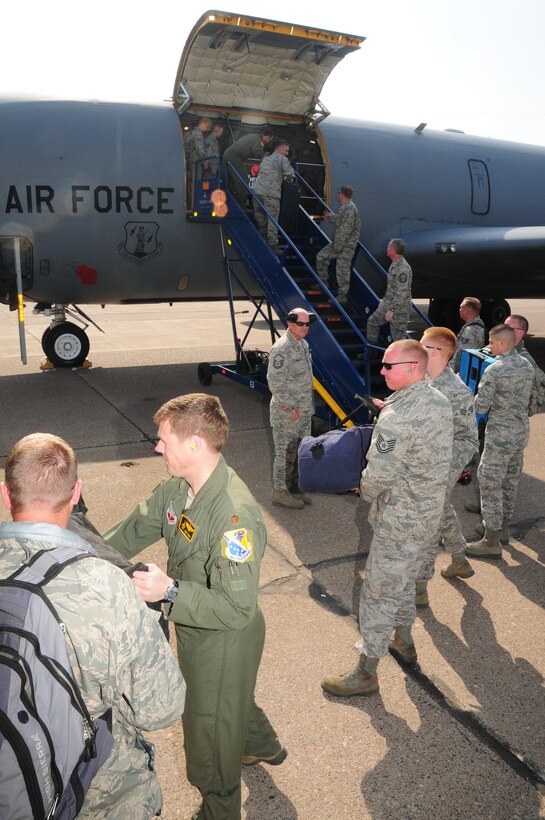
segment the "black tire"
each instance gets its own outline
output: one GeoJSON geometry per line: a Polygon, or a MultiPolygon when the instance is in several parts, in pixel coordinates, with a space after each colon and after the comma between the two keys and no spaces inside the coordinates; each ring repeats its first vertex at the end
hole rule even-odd
{"type": "Polygon", "coordinates": [[[491,328],[498,324],[503,324],[507,317],[511,315],[511,309],[509,303],[504,299],[494,299],[490,300],[485,300],[482,311],[482,318],[488,328],[491,328]]]}
{"type": "Polygon", "coordinates": [[[198,377],[200,384],[207,386],[211,385],[213,372],[211,367],[209,363],[200,363],[198,366],[198,377]]]}
{"type": "Polygon", "coordinates": [[[89,338],[83,329],[71,322],[64,322],[46,329],[42,337],[42,347],[45,354],[54,366],[68,368],[81,366],[88,355],[89,349],[89,338]]]}

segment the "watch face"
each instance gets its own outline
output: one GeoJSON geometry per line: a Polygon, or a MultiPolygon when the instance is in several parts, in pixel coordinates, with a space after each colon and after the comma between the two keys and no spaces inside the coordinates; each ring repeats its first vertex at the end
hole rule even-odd
{"type": "Polygon", "coordinates": [[[169,585],[166,589],[164,595],[164,600],[169,602],[173,602],[176,600],[178,593],[178,585],[169,585]]]}

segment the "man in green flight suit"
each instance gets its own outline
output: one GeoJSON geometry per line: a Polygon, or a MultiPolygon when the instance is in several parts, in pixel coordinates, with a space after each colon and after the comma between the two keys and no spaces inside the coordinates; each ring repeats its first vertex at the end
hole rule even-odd
{"type": "Polygon", "coordinates": [[[264,762],[274,765],[282,763],[287,754],[263,711],[254,702],[254,690],[264,642],[265,624],[257,599],[260,563],[268,540],[260,511],[247,486],[225,462],[220,452],[227,439],[229,424],[218,397],[196,393],[174,398],[162,406],[154,417],[160,439],[155,450],[162,454],[169,476],[126,519],[113,526],[103,537],[125,557],[131,557],[163,536],[168,544],[168,575],[151,563],[148,571],[134,572],[133,581],[144,601],[162,600],[164,616],[175,624],[179,662],[188,687],[183,721],[188,780],[200,790],[204,802],[194,817],[200,820],[239,820],[241,809],[240,776],[241,764],[249,765],[264,762]]]}
{"type": "MultiPolygon", "coordinates": [[[[224,152],[222,159],[222,178],[229,163],[234,167],[242,179],[247,182],[248,173],[245,163],[250,159],[261,159],[264,154],[264,149],[272,139],[274,133],[270,127],[264,127],[260,133],[249,133],[233,142],[224,152]]],[[[229,188],[243,209],[246,204],[248,193],[246,188],[237,175],[229,168],[229,188]]]]}

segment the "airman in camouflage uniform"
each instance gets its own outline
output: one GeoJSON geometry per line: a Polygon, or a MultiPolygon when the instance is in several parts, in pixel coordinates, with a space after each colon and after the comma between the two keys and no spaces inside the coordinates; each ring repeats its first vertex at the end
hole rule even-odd
{"type": "MultiPolygon", "coordinates": [[[[285,180],[292,181],[294,177],[293,169],[287,157],[289,152],[289,145],[285,142],[279,142],[273,153],[262,160],[253,190],[259,197],[264,205],[277,223],[279,218],[282,183],[285,180]]],[[[255,211],[255,217],[258,228],[261,233],[267,240],[270,246],[274,248],[278,245],[278,231],[276,226],[258,206],[255,211]]]]}
{"type": "Polygon", "coordinates": [[[462,301],[459,311],[461,318],[465,323],[459,332],[456,339],[456,348],[450,363],[450,367],[457,373],[459,372],[459,367],[461,352],[464,349],[480,349],[485,346],[486,336],[486,328],[483,321],[480,317],[481,303],[476,297],[465,297],[462,301]]]}
{"type": "Polygon", "coordinates": [[[438,531],[437,538],[430,542],[419,573],[416,588],[416,607],[424,607],[428,605],[427,583],[433,576],[437,551],[441,544],[452,556],[452,562],[447,569],[440,571],[444,578],[458,577],[467,578],[473,575],[474,571],[465,556],[466,543],[457,515],[450,498],[462,471],[471,460],[478,448],[478,438],[472,391],[461,380],[448,365],[456,344],[456,337],[450,329],[441,327],[427,328],[422,337],[421,344],[427,349],[429,357],[427,371],[432,386],[443,394],[450,402],[453,415],[454,435],[450,479],[438,531]]]}
{"type": "Polygon", "coordinates": [[[388,272],[386,292],[377,309],[368,319],[367,326],[367,341],[372,344],[377,344],[380,327],[390,321],[390,333],[393,341],[405,339],[412,304],[411,299],[412,270],[403,255],[405,251],[405,242],[400,239],[391,239],[387,248],[387,255],[392,261],[388,272]]]}
{"type": "Polygon", "coordinates": [[[362,498],[371,503],[369,519],[373,534],[360,600],[360,628],[362,635],[362,654],[356,668],[345,676],[329,676],[321,683],[324,690],[339,697],[378,692],[377,666],[379,659],[389,651],[407,663],[416,663],[416,652],[410,629],[415,618],[415,582],[427,545],[436,535],[450,477],[452,455],[453,425],[450,401],[426,381],[427,352],[421,344],[413,340],[402,340],[390,345],[384,355],[382,373],[389,388],[395,391],[382,405],[367,455],[367,465],[361,475],[360,490],[362,498]],[[393,627],[396,631],[394,640],[389,642],[393,627]]]}
{"type": "Polygon", "coordinates": [[[183,720],[188,780],[200,790],[204,802],[195,816],[199,820],[241,820],[241,765],[281,764],[287,755],[264,712],[255,703],[254,696],[257,674],[264,644],[265,622],[258,601],[260,564],[266,547],[267,535],[261,512],[247,486],[225,462],[220,452],[228,436],[228,421],[217,397],[204,394],[190,394],[167,401],[155,415],[159,439],[156,449],[162,455],[170,477],[161,482],[151,495],[104,535],[107,541],[129,559],[162,536],[168,544],[168,575],[151,563],[147,572],[135,572],[132,579],[145,601],[163,600],[163,615],[175,624],[179,662],[187,683],[187,697],[183,720]]]}
{"type": "Polygon", "coordinates": [[[187,147],[187,161],[189,188],[189,196],[188,200],[192,205],[194,194],[194,184],[196,179],[202,179],[204,173],[208,168],[208,164],[200,161],[207,155],[205,149],[205,133],[212,127],[212,121],[208,118],[204,117],[199,119],[198,123],[190,132],[187,147]]]}
{"type": "MultiPolygon", "coordinates": [[[[248,170],[245,163],[250,159],[261,159],[264,154],[264,147],[269,144],[273,136],[272,128],[266,127],[259,133],[252,133],[244,135],[231,144],[223,153],[221,166],[223,178],[229,162],[234,167],[242,179],[247,181],[248,175],[248,170]]],[[[228,187],[242,207],[246,205],[248,193],[246,188],[237,175],[229,169],[228,187]]]]}
{"type": "Polygon", "coordinates": [[[310,503],[310,498],[301,492],[298,486],[297,450],[300,439],[311,434],[311,419],[314,409],[312,364],[310,350],[305,338],[308,332],[311,317],[307,311],[301,308],[296,308],[288,314],[287,331],[273,346],[270,353],[267,375],[268,384],[272,394],[270,413],[275,453],[273,472],[273,504],[302,509],[305,503],[310,503]]]}
{"type": "Polygon", "coordinates": [[[492,355],[499,358],[483,372],[474,402],[476,413],[489,413],[485,433],[485,441],[478,472],[481,500],[481,508],[485,530],[481,540],[467,544],[466,555],[483,558],[501,558],[501,540],[508,544],[509,536],[508,526],[513,513],[517,489],[523,462],[523,453],[529,437],[528,409],[534,376],[533,366],[514,350],[515,336],[513,329],[506,325],[498,325],[490,331],[489,345],[492,355]]]}
{"type": "Polygon", "coordinates": [[[42,549],[50,550],[60,546],[76,546],[90,556],[65,568],[44,589],[66,627],[66,643],[73,673],[91,715],[95,718],[112,708],[114,747],[109,758],[94,777],[78,819],[146,820],[160,813],[162,802],[161,788],[153,765],[154,749],[141,732],[155,730],[172,724],[184,710],[185,686],[175,660],[155,618],[142,602],[128,577],[122,570],[95,556],[93,549],[76,535],[65,529],[70,510],[78,499],[82,482],[76,480],[77,463],[73,452],[62,439],[44,434],[37,434],[21,440],[6,458],[6,483],[2,485],[2,495],[12,514],[14,522],[0,524],[0,577],[7,578],[42,549]],[[43,497],[44,487],[48,487],[47,504],[37,503],[33,499],[43,497]]]}
{"type": "Polygon", "coordinates": [[[330,261],[336,258],[336,273],[338,285],[338,301],[345,303],[350,283],[351,264],[360,235],[361,223],[359,213],[352,199],[353,191],[352,186],[342,186],[337,194],[341,205],[336,215],[328,211],[323,216],[336,222],[334,241],[327,245],[319,251],[316,257],[316,271],[324,283],[328,284],[328,270],[330,261]]]}
{"type": "Polygon", "coordinates": [[[209,157],[207,161],[207,168],[204,173],[204,176],[209,178],[217,176],[219,167],[218,158],[220,154],[219,140],[223,134],[224,126],[220,123],[215,123],[212,127],[211,131],[206,137],[204,141],[204,156],[209,157]]]}
{"type": "Polygon", "coordinates": [[[529,362],[534,369],[534,377],[528,411],[530,417],[539,411],[545,400],[545,374],[537,364],[527,349],[524,342],[524,338],[528,332],[529,326],[527,319],[520,315],[511,315],[506,320],[505,324],[512,328],[515,333],[515,351],[529,362]]]}

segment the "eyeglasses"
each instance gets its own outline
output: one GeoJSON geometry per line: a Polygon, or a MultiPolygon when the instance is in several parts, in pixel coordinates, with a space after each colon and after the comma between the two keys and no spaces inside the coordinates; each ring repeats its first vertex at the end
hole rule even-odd
{"type": "Polygon", "coordinates": [[[444,349],[440,347],[426,345],[422,343],[425,348],[429,350],[431,349],[432,350],[434,349],[440,351],[444,349]]]}
{"type": "Polygon", "coordinates": [[[408,361],[394,362],[392,363],[383,361],[381,364],[382,364],[382,368],[389,371],[390,370],[395,366],[405,364],[416,364],[419,362],[413,361],[408,361]]]}
{"type": "Polygon", "coordinates": [[[292,323],[296,325],[299,327],[309,327],[311,323],[309,322],[296,321],[292,323]]]}

